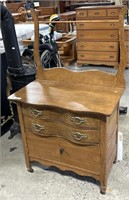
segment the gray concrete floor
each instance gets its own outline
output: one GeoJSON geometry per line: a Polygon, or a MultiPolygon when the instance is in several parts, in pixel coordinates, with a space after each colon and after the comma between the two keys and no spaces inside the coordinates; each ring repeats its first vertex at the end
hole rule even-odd
{"type": "MultiPolygon", "coordinates": [[[[12,140],[8,140],[9,132],[8,132],[0,138],[0,200],[86,200],[129,200],[129,112],[125,115],[120,115],[119,122],[119,131],[123,133],[123,160],[114,164],[108,179],[107,192],[105,195],[100,194],[99,182],[89,177],[80,176],[74,173],[70,172],[63,172],[53,167],[48,167],[42,166],[36,163],[33,164],[34,173],[29,173],[26,169],[24,156],[22,139],[20,134],[17,134],[12,140]]],[[[129,109],[129,69],[125,70],[126,87],[125,91],[122,97],[120,102],[120,106],[127,106],[129,109]]],[[[75,70],[81,70],[85,68],[77,69],[76,65],[72,68],[75,70]]],[[[113,68],[102,68],[104,69],[114,71],[113,68]]]]}

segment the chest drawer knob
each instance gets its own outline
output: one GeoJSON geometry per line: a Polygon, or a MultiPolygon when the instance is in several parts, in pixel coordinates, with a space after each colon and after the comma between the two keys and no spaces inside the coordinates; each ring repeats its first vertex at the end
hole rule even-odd
{"type": "Polygon", "coordinates": [[[62,146],[59,150],[60,154],[63,154],[64,150],[64,148],[62,146]]]}
{"type": "Polygon", "coordinates": [[[36,109],[30,108],[30,113],[35,117],[37,117],[42,114],[42,111],[40,111],[36,109]]]}
{"type": "Polygon", "coordinates": [[[81,124],[86,122],[85,119],[78,117],[71,117],[70,115],[70,120],[76,125],[81,125],[81,124]]]}
{"type": "Polygon", "coordinates": [[[113,34],[110,35],[112,38],[116,36],[113,34]]]}
{"type": "Polygon", "coordinates": [[[40,132],[40,131],[45,129],[44,125],[41,125],[32,123],[32,129],[33,127],[34,131],[39,132],[40,132]]]}
{"type": "Polygon", "coordinates": [[[82,134],[79,132],[75,132],[71,131],[73,137],[78,141],[80,141],[85,138],[88,138],[87,134],[82,134]]]}
{"type": "Polygon", "coordinates": [[[115,12],[111,12],[111,15],[115,15],[115,12]]]}
{"type": "Polygon", "coordinates": [[[80,16],[83,16],[85,14],[83,13],[79,13],[80,16]]]}
{"type": "Polygon", "coordinates": [[[83,27],[84,25],[85,24],[80,24],[80,27],[83,27]]]}

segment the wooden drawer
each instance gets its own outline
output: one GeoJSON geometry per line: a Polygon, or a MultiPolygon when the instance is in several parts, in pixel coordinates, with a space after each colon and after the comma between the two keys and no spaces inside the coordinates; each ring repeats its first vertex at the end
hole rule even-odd
{"type": "Polygon", "coordinates": [[[112,21],[107,23],[105,22],[95,21],[97,22],[84,22],[86,23],[81,22],[77,23],[76,27],[78,28],[76,29],[84,29],[88,30],[89,29],[118,29],[119,27],[119,23],[118,22],[114,22],[112,21]]]}
{"type": "Polygon", "coordinates": [[[111,40],[109,41],[114,40],[118,40],[118,30],[109,30],[103,31],[105,30],[85,30],[77,32],[77,40],[101,40],[99,41],[106,40],[111,40]]]}
{"type": "Polygon", "coordinates": [[[79,18],[83,18],[87,17],[87,11],[85,10],[80,10],[76,11],[76,19],[79,18]]]}
{"type": "Polygon", "coordinates": [[[95,18],[102,17],[106,17],[106,9],[99,9],[95,10],[88,10],[88,17],[97,17],[95,18]]]}
{"type": "Polygon", "coordinates": [[[125,41],[126,48],[127,47],[129,47],[129,41],[125,41]]]}
{"type": "Polygon", "coordinates": [[[93,52],[83,51],[78,51],[78,55],[77,56],[79,60],[83,60],[96,61],[109,61],[109,62],[113,61],[117,61],[118,59],[118,54],[115,52],[95,52],[91,51],[93,52]]]}
{"type": "Polygon", "coordinates": [[[92,51],[118,51],[118,42],[77,42],[77,50],[81,50],[92,51]]]}
{"type": "Polygon", "coordinates": [[[81,144],[79,145],[94,144],[99,143],[100,141],[99,136],[100,138],[100,132],[97,130],[86,130],[82,128],[81,129],[77,129],[73,127],[68,126],[68,125],[53,121],[45,120],[33,119],[26,117],[24,117],[24,119],[25,129],[37,135],[45,137],[61,137],[74,143],[81,144]]]}
{"type": "Polygon", "coordinates": [[[32,118],[37,119],[45,119],[50,121],[59,122],[60,122],[74,126],[77,128],[83,127],[81,128],[87,128],[100,129],[100,119],[95,118],[93,115],[88,115],[87,113],[87,116],[83,115],[84,114],[79,114],[67,112],[63,110],[58,109],[58,111],[51,108],[49,109],[45,109],[38,107],[28,107],[24,105],[23,104],[22,109],[23,114],[24,114],[32,118]]]}
{"type": "Polygon", "coordinates": [[[126,41],[129,41],[129,30],[125,30],[127,31],[124,31],[124,37],[126,41]]]}
{"type": "Polygon", "coordinates": [[[110,17],[118,17],[120,12],[120,10],[118,9],[107,9],[107,16],[110,17]]]}

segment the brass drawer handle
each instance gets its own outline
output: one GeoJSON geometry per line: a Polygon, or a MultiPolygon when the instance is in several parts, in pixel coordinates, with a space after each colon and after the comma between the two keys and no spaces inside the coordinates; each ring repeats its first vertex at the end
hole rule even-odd
{"type": "Polygon", "coordinates": [[[113,27],[116,25],[113,23],[109,24],[113,27]]]}
{"type": "Polygon", "coordinates": [[[115,48],[113,47],[115,46],[110,46],[111,49],[115,48]]]}
{"type": "Polygon", "coordinates": [[[87,134],[82,134],[79,132],[75,132],[71,131],[73,137],[78,141],[80,141],[85,138],[88,138],[87,134]]]}
{"type": "Polygon", "coordinates": [[[99,15],[99,12],[95,12],[95,15],[99,15]]]}
{"type": "Polygon", "coordinates": [[[40,132],[40,131],[45,129],[44,125],[41,125],[32,123],[32,127],[36,132],[40,132]]]}
{"type": "Polygon", "coordinates": [[[42,114],[42,111],[37,110],[32,108],[30,108],[30,113],[35,117],[37,117],[42,114]]]}
{"type": "Polygon", "coordinates": [[[71,117],[70,115],[70,120],[76,125],[81,125],[81,124],[86,122],[85,119],[83,119],[79,117],[71,117]]]}
{"type": "Polygon", "coordinates": [[[85,56],[84,55],[80,55],[80,57],[84,58],[85,56]]]}
{"type": "Polygon", "coordinates": [[[84,45],[79,46],[82,48],[84,48],[84,45]]]}
{"type": "Polygon", "coordinates": [[[82,34],[79,36],[84,37],[84,35],[82,34]]]}
{"type": "Polygon", "coordinates": [[[110,58],[114,58],[114,56],[109,56],[110,58]]]}
{"type": "Polygon", "coordinates": [[[82,16],[85,14],[83,13],[78,13],[82,16]]]}

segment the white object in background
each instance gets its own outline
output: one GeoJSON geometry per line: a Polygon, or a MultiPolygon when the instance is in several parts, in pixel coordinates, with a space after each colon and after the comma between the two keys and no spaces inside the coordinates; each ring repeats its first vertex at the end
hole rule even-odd
{"type": "Polygon", "coordinates": [[[123,133],[122,132],[118,132],[118,136],[117,141],[118,139],[117,146],[117,160],[119,161],[123,160],[123,133]]]}
{"type": "Polygon", "coordinates": [[[122,0],[115,0],[115,5],[122,5],[122,0]]]}

